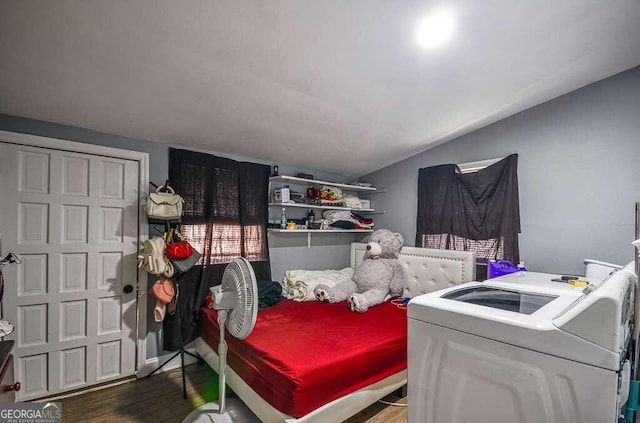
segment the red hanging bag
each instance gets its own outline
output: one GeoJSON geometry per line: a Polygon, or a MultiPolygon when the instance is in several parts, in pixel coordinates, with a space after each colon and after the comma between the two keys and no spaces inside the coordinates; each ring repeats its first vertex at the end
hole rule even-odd
{"type": "Polygon", "coordinates": [[[168,259],[173,260],[180,260],[185,259],[189,257],[193,254],[193,248],[182,236],[177,230],[171,229],[168,233],[166,240],[166,248],[165,253],[168,259]],[[180,239],[183,239],[179,241],[173,242],[173,235],[175,235],[180,239]]]}

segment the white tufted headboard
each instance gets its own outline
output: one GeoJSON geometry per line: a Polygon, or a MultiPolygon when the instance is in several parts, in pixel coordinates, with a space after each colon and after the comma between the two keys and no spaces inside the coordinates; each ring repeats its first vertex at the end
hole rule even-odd
{"type": "MultiPolygon", "coordinates": [[[[404,269],[405,285],[403,297],[411,297],[475,280],[475,254],[471,252],[420,248],[403,246],[398,258],[404,269]]],[[[366,243],[351,243],[350,266],[355,269],[362,262],[366,249],[366,243]]]]}

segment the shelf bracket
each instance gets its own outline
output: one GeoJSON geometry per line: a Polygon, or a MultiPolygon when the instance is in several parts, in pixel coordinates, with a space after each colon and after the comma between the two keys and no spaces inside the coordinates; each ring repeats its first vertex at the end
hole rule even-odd
{"type": "Polygon", "coordinates": [[[310,248],[311,246],[311,232],[307,232],[307,247],[310,248]]]}

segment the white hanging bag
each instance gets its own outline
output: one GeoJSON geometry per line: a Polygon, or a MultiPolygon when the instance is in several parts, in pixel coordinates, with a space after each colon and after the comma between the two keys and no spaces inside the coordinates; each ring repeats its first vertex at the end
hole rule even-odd
{"type": "Polygon", "coordinates": [[[184,201],[182,197],[174,192],[174,190],[169,186],[161,186],[157,188],[155,193],[150,193],[149,196],[146,207],[146,211],[149,218],[161,220],[172,220],[181,218],[183,211],[183,205],[184,201]],[[165,190],[167,192],[161,192],[161,190],[165,190]]]}
{"type": "Polygon", "coordinates": [[[169,260],[165,255],[165,242],[163,238],[159,237],[154,237],[144,242],[143,250],[139,254],[137,259],[138,263],[138,267],[151,274],[159,275],[163,275],[169,278],[173,276],[174,272],[173,266],[169,260]]]}

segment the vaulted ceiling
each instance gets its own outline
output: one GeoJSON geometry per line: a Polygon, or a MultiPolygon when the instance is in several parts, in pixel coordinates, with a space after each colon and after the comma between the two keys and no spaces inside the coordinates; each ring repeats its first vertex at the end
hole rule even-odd
{"type": "Polygon", "coordinates": [[[640,2],[636,0],[452,0],[448,1],[378,0],[280,0],[276,1],[158,0],[76,0],[35,1],[0,0],[0,112],[149,140],[208,149],[236,155],[357,176],[385,166],[550,99],[640,64],[640,2]],[[450,39],[437,47],[426,48],[417,43],[416,28],[427,15],[446,12],[452,28],[450,39]]]}

